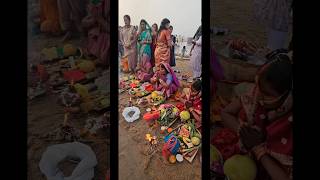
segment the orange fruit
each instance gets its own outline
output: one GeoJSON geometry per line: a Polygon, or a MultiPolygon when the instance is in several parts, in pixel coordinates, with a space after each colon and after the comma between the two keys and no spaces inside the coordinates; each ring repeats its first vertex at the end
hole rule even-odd
{"type": "Polygon", "coordinates": [[[176,163],[176,159],[175,155],[170,155],[169,158],[169,162],[173,164],[176,163]]]}

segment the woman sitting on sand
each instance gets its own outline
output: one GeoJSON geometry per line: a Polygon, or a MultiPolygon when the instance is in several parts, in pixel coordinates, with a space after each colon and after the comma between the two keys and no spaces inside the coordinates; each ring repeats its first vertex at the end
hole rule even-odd
{"type": "Polygon", "coordinates": [[[196,121],[197,128],[201,126],[201,119],[202,101],[202,94],[201,96],[202,85],[201,87],[202,82],[199,78],[192,83],[192,84],[190,88],[184,88],[183,91],[182,95],[179,97],[179,101],[183,103],[184,103],[185,107],[192,113],[197,122],[196,121]]]}
{"type": "Polygon", "coordinates": [[[109,22],[109,10],[110,0],[91,0],[88,6],[89,15],[84,18],[82,22],[84,29],[87,30],[88,36],[88,40],[87,45],[85,49],[85,54],[93,56],[96,58],[98,63],[104,65],[109,65],[109,56],[108,58],[109,52],[110,43],[109,41],[110,37],[109,30],[110,27],[109,22]]]}
{"type": "Polygon", "coordinates": [[[138,70],[137,75],[138,79],[142,82],[149,81],[150,79],[153,75],[153,71],[152,66],[150,61],[151,57],[151,46],[150,46],[152,42],[151,31],[151,29],[147,22],[143,19],[140,22],[140,29],[137,36],[138,36],[138,59],[140,70],[138,70]]]}
{"type": "Polygon", "coordinates": [[[239,134],[241,142],[244,146],[245,150],[254,154],[258,165],[258,170],[257,179],[263,180],[264,179],[290,179],[292,174],[292,114],[292,67],[291,62],[288,56],[284,54],[277,54],[270,57],[271,61],[262,66],[256,77],[256,85],[249,93],[230,103],[222,112],[222,121],[225,127],[230,128],[239,134]]]}
{"type": "Polygon", "coordinates": [[[164,92],[165,97],[168,98],[177,91],[180,85],[179,81],[176,76],[173,70],[168,63],[162,63],[164,62],[160,63],[158,69],[150,80],[151,84],[153,84],[155,90],[159,91],[164,92]]]}
{"type": "Polygon", "coordinates": [[[156,66],[162,62],[167,63],[169,64],[170,60],[170,50],[172,45],[171,34],[169,29],[170,25],[170,21],[166,18],[162,20],[161,25],[158,32],[157,43],[155,51],[155,62],[156,66]]]}

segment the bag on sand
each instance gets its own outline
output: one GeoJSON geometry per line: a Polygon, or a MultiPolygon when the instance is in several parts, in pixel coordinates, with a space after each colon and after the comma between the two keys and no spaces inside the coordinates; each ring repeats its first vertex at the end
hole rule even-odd
{"type": "Polygon", "coordinates": [[[39,163],[40,171],[46,176],[48,180],[91,180],[94,176],[94,168],[97,164],[97,160],[95,154],[90,147],[84,144],[77,142],[70,143],[60,144],[49,146],[43,154],[39,163]],[[62,171],[57,167],[60,161],[61,161],[67,158],[79,158],[80,161],[77,166],[69,177],[65,177],[62,171]]]}
{"type": "Polygon", "coordinates": [[[178,151],[180,146],[180,142],[177,138],[177,137],[172,134],[170,134],[164,138],[165,144],[163,146],[162,150],[162,154],[164,158],[168,159],[169,155],[173,154],[173,155],[177,154],[178,151]]]}

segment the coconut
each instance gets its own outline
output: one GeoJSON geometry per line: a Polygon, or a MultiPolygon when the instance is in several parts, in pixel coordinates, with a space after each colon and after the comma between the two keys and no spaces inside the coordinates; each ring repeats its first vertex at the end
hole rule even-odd
{"type": "Polygon", "coordinates": [[[257,170],[256,164],[255,163],[249,156],[245,155],[235,155],[228,159],[227,159],[225,163],[224,164],[224,172],[227,177],[232,180],[254,180],[256,176],[257,170]]]}

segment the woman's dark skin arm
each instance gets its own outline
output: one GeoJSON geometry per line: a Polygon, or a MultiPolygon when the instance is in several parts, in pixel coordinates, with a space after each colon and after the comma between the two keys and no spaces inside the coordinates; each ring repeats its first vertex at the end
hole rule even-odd
{"type": "Polygon", "coordinates": [[[240,99],[234,99],[231,103],[222,110],[221,114],[222,122],[225,127],[230,128],[237,132],[240,126],[240,123],[237,117],[239,112],[241,108],[241,106],[240,99]]]}
{"type": "Polygon", "coordinates": [[[263,155],[260,160],[263,166],[266,170],[273,180],[290,180],[290,179],[286,173],[279,165],[275,160],[268,155],[263,155]]]}
{"type": "MultiPolygon", "coordinates": [[[[249,151],[250,151],[255,147],[265,142],[265,136],[261,131],[251,127],[247,126],[242,126],[240,132],[240,134],[241,140],[245,148],[249,151]]],[[[260,161],[270,176],[273,180],[290,180],[289,176],[287,174],[284,169],[282,169],[280,165],[277,161],[267,154],[264,154],[260,159],[260,161]]]]}

